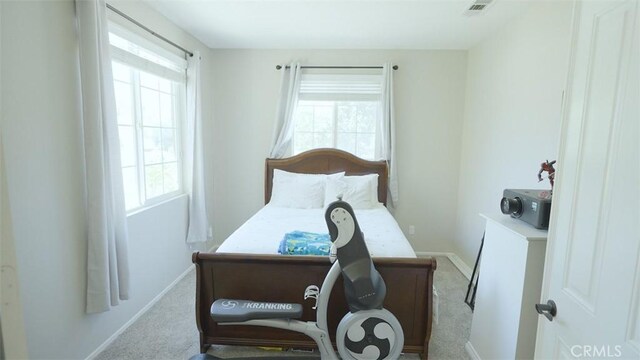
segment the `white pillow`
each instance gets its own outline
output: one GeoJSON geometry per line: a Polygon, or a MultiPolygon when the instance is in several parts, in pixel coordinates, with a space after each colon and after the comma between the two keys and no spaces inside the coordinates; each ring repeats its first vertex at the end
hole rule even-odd
{"type": "Polygon", "coordinates": [[[336,200],[338,195],[342,195],[342,199],[347,202],[355,209],[372,209],[378,202],[378,196],[377,192],[378,186],[378,174],[370,174],[359,176],[346,176],[339,178],[328,178],[326,184],[324,206],[326,207],[332,202],[336,200]]]}
{"type": "Polygon", "coordinates": [[[271,198],[269,204],[280,207],[310,209],[315,208],[322,208],[324,203],[325,189],[325,185],[327,178],[344,176],[344,172],[330,175],[320,174],[313,174],[293,173],[280,170],[274,169],[271,198]]]}

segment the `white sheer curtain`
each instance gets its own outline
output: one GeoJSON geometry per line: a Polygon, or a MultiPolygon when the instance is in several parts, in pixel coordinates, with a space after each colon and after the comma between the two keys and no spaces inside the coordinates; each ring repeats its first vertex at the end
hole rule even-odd
{"type": "Polygon", "coordinates": [[[300,63],[296,62],[292,62],[287,69],[286,65],[282,67],[282,76],[280,94],[280,99],[276,115],[276,128],[275,126],[270,156],[272,158],[282,158],[288,155],[291,145],[294,127],[293,120],[294,113],[298,100],[302,71],[300,63]]]}
{"type": "Polygon", "coordinates": [[[383,70],[381,106],[382,110],[379,117],[380,141],[381,156],[388,161],[389,179],[388,187],[393,206],[399,201],[398,186],[398,181],[396,155],[396,142],[394,106],[393,79],[393,71],[391,62],[383,65],[383,70]]]}
{"type": "Polygon", "coordinates": [[[204,173],[203,146],[201,105],[201,57],[199,52],[195,51],[192,57],[188,58],[187,79],[187,117],[185,153],[185,188],[189,196],[189,222],[186,243],[200,243],[208,240],[209,221],[207,216],[204,173]]]}
{"type": "Polygon", "coordinates": [[[91,313],[106,311],[129,297],[129,274],[126,215],[125,208],[115,101],[112,74],[105,0],[75,0],[79,44],[85,171],[87,231],[88,239],[86,312],[91,313]]]}

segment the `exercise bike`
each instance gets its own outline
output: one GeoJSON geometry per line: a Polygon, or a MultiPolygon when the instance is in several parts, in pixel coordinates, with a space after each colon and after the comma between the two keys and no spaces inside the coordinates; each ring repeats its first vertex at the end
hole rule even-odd
{"type": "Polygon", "coordinates": [[[311,337],[317,344],[322,360],[345,359],[351,360],[396,359],[400,356],[404,343],[404,336],[400,323],[394,315],[382,306],[387,291],[384,281],[374,266],[352,207],[346,202],[340,199],[329,205],[325,213],[325,217],[332,243],[330,259],[333,263],[319,290],[314,284],[306,288],[303,299],[316,298],[316,322],[296,320],[302,316],[303,309],[302,304],[263,302],[229,299],[218,299],[211,305],[211,318],[220,325],[248,325],[269,327],[299,332],[311,337]],[[332,345],[327,326],[327,307],[333,286],[341,273],[343,277],[345,297],[350,311],[343,317],[338,326],[336,336],[337,354],[332,345]]]}

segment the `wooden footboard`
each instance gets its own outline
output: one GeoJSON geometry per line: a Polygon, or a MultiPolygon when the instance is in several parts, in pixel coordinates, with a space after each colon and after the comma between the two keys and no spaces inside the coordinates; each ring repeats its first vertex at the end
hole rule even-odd
{"type": "MultiPolygon", "coordinates": [[[[209,346],[215,344],[283,347],[292,348],[316,348],[316,344],[304,334],[283,330],[251,326],[219,326],[209,315],[211,305],[215,299],[230,298],[263,301],[300,303],[304,305],[303,321],[315,321],[314,299],[303,300],[304,291],[309,284],[320,286],[331,265],[327,257],[235,254],[213,253],[193,253],[193,259],[197,274],[196,301],[196,321],[200,336],[201,352],[206,352],[209,346]]],[[[432,321],[433,272],[436,268],[436,260],[431,258],[374,258],[374,264],[384,279],[387,287],[387,293],[384,307],[393,313],[401,323],[405,338],[404,352],[420,353],[422,358],[427,357],[432,321]]],[[[328,312],[329,331],[334,342],[335,330],[340,320],[348,311],[344,296],[342,280],[338,279],[331,294],[328,312]]]]}

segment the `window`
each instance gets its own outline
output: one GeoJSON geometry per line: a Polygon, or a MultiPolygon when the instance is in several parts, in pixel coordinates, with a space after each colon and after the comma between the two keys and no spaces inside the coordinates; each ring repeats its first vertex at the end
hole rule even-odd
{"type": "Polygon", "coordinates": [[[314,148],[326,147],[342,149],[362,158],[371,160],[375,158],[376,123],[378,102],[372,101],[304,101],[298,103],[293,145],[294,155],[314,148]]]}
{"type": "Polygon", "coordinates": [[[182,179],[181,132],[185,117],[186,75],[186,62],[173,54],[166,53],[132,34],[113,26],[110,33],[113,73],[121,153],[122,167],[126,209],[129,211],[152,204],[182,193],[182,179]]]}
{"type": "Polygon", "coordinates": [[[293,155],[312,149],[325,147],[336,148],[352,153],[364,159],[373,160],[379,157],[378,152],[378,115],[380,104],[381,75],[334,75],[304,74],[301,80],[300,94],[294,117],[293,155]]]}

